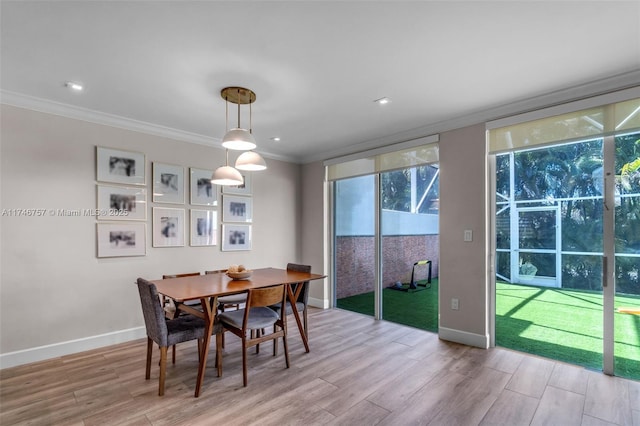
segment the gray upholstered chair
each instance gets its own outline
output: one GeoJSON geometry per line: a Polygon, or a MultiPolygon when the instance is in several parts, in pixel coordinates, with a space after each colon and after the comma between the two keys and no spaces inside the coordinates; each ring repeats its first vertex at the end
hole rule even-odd
{"type": "MultiPolygon", "coordinates": [[[[301,290],[295,304],[297,311],[303,313],[303,327],[305,335],[308,339],[308,311],[309,281],[305,281],[297,284],[292,284],[292,291],[295,293],[298,287],[296,286],[302,286],[301,290]]],[[[287,263],[287,270],[300,272],[311,273],[311,266],[291,263],[287,263]]],[[[293,315],[293,309],[291,304],[287,299],[286,304],[286,315],[293,315]]],[[[275,305],[270,307],[278,312],[280,305],[275,305]]]]}
{"type": "MultiPolygon", "coordinates": [[[[218,305],[218,309],[223,312],[227,306],[232,306],[239,310],[240,304],[244,304],[246,302],[247,294],[245,291],[240,293],[217,297],[218,305]]],[[[224,269],[225,270],[213,270],[205,271],[205,274],[225,273],[228,270],[224,269]]]]}
{"type": "MultiPolygon", "coordinates": [[[[268,306],[279,303],[281,308],[279,312],[283,312],[286,295],[285,286],[281,284],[276,286],[257,288],[248,290],[245,308],[233,311],[219,313],[218,318],[222,326],[223,333],[216,335],[217,354],[222,352],[222,334],[228,330],[242,339],[243,385],[247,387],[247,349],[269,340],[273,340],[276,347],[278,338],[282,337],[285,355],[286,367],[289,368],[289,358],[286,337],[286,316],[277,313],[268,306]],[[262,330],[273,328],[273,332],[268,334],[263,333],[262,330]]],[[[221,358],[218,358],[218,370],[221,376],[222,369],[221,358]]]]}
{"type": "MultiPolygon", "coordinates": [[[[175,344],[198,339],[198,355],[201,355],[201,342],[204,337],[206,328],[205,321],[192,315],[183,315],[173,319],[166,319],[164,311],[155,285],[144,279],[138,278],[137,283],[147,334],[146,379],[150,379],[150,373],[153,345],[154,341],[160,347],[160,359],[159,396],[164,395],[165,379],[167,356],[167,348],[175,344]]],[[[214,324],[213,334],[219,334],[222,327],[218,324],[214,324]]],[[[216,351],[216,363],[221,355],[216,351]]]]}

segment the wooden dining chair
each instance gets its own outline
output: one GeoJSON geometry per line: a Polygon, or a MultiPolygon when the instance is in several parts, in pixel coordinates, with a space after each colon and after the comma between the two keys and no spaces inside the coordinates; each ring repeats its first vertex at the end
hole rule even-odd
{"type": "MultiPolygon", "coordinates": [[[[180,314],[178,307],[179,305],[172,299],[162,296],[163,306],[165,307],[166,315],[170,320],[180,314]]],[[[198,276],[200,275],[200,272],[189,272],[191,273],[171,274],[167,274],[163,275],[163,279],[170,279],[183,277],[198,276]]],[[[191,300],[183,303],[196,308],[200,306],[200,300],[191,300]]]]}
{"type": "MultiPolygon", "coordinates": [[[[218,309],[224,313],[225,307],[234,307],[239,310],[241,304],[243,304],[246,302],[247,294],[245,291],[240,293],[217,297],[218,305],[218,309]]],[[[205,271],[205,275],[206,274],[227,273],[226,269],[221,270],[213,270],[205,271]]]]}
{"type": "MultiPolygon", "coordinates": [[[[222,326],[222,333],[216,335],[216,353],[222,353],[222,335],[226,329],[242,339],[243,385],[247,387],[247,349],[273,339],[275,347],[279,338],[282,337],[287,369],[290,365],[286,336],[286,315],[281,314],[285,311],[284,305],[286,297],[285,286],[281,284],[276,286],[257,288],[248,290],[246,303],[244,309],[222,312],[217,316],[222,326]],[[268,307],[278,303],[281,305],[280,314],[268,307]],[[272,333],[267,334],[260,332],[267,329],[274,329],[272,333]]],[[[218,360],[218,375],[222,376],[222,356],[218,360]]]]}
{"type": "MultiPolygon", "coordinates": [[[[299,283],[291,284],[293,293],[297,292],[298,286],[302,286],[302,287],[295,304],[295,309],[303,315],[303,331],[308,340],[308,308],[309,286],[309,281],[299,283]]],[[[311,273],[311,265],[306,265],[291,263],[287,263],[287,270],[300,272],[311,273]]],[[[285,307],[286,305],[286,315],[293,315],[293,307],[290,301],[286,300],[285,307]]],[[[280,310],[280,305],[277,304],[269,307],[277,312],[280,310]]],[[[274,350],[278,349],[274,346],[274,350]]]]}
{"type": "MultiPolygon", "coordinates": [[[[176,344],[192,340],[198,340],[198,354],[200,358],[202,341],[205,335],[206,327],[205,321],[192,315],[183,315],[173,319],[167,319],[155,285],[144,279],[138,278],[137,283],[147,335],[146,371],[145,378],[150,379],[151,360],[154,341],[160,347],[159,397],[164,395],[167,357],[167,350],[170,345],[175,348],[176,344]]],[[[222,327],[216,323],[212,332],[218,335],[221,331],[222,327]]],[[[220,363],[220,352],[216,352],[216,362],[220,363]]],[[[175,356],[173,362],[175,363],[175,356]]]]}

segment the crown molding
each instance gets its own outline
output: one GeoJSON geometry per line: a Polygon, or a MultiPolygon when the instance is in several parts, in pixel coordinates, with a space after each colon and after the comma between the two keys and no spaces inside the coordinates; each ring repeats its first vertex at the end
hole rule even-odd
{"type": "MultiPolygon", "coordinates": [[[[0,90],[0,103],[21,108],[60,116],[112,127],[124,129],[180,141],[202,145],[217,149],[225,149],[220,146],[221,139],[180,130],[93,110],[10,91],[0,90]]],[[[277,155],[255,150],[264,157],[281,161],[298,163],[293,158],[277,155]]]]}

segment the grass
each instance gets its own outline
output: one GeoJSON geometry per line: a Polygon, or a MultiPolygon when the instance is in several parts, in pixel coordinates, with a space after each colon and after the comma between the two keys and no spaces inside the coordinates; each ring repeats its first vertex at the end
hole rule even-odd
{"type": "MultiPolygon", "coordinates": [[[[603,302],[601,293],[596,292],[496,283],[496,345],[583,366],[595,370],[602,370],[602,316],[603,302]]],[[[431,289],[408,293],[387,289],[383,289],[383,316],[386,320],[434,332],[438,331],[438,280],[434,279],[431,289]]],[[[640,316],[614,313],[614,346],[616,375],[640,381],[640,316]]],[[[337,300],[337,307],[369,315],[374,315],[373,292],[337,300]]],[[[616,296],[615,308],[623,306],[640,307],[640,296],[616,296]]]]}
{"type": "MultiPolygon", "coordinates": [[[[385,320],[430,331],[437,332],[438,328],[438,278],[433,278],[431,288],[426,289],[419,287],[420,291],[406,292],[383,288],[383,316],[385,320]]],[[[344,298],[337,300],[337,307],[348,310],[374,316],[374,292],[369,292],[358,295],[344,298]]]]}

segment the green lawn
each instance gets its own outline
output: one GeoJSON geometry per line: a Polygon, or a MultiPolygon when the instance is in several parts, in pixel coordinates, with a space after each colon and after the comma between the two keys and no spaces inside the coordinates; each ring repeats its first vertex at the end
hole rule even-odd
{"type": "MultiPolygon", "coordinates": [[[[383,315],[385,320],[430,331],[437,332],[438,328],[438,279],[434,277],[430,288],[419,287],[419,291],[406,292],[384,288],[383,293],[383,315]]],[[[374,316],[374,292],[366,293],[337,300],[337,307],[348,310],[374,316]]]]}
{"type": "MultiPolygon", "coordinates": [[[[596,370],[601,370],[602,362],[602,295],[596,292],[582,291],[497,283],[496,305],[496,345],[580,365],[596,370]]],[[[383,305],[384,319],[426,330],[437,332],[438,326],[438,280],[434,278],[432,288],[415,292],[405,292],[383,289],[383,305]]],[[[617,375],[640,380],[640,316],[614,313],[615,333],[615,367],[617,375]]],[[[373,316],[374,307],[373,292],[337,300],[337,307],[373,316]]],[[[640,297],[616,297],[615,306],[640,306],[640,297]]]]}

